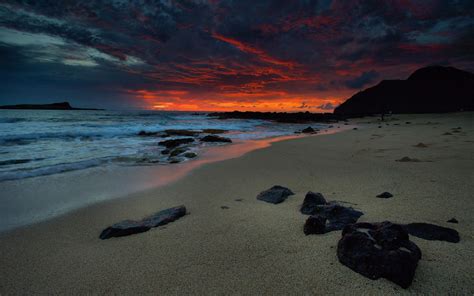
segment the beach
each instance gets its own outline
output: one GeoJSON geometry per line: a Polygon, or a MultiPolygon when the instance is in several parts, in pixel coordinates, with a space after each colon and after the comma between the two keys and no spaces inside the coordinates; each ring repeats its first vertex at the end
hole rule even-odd
{"type": "Polygon", "coordinates": [[[474,113],[394,115],[380,123],[378,117],[352,119],[350,123],[358,128],[332,134],[295,138],[273,143],[268,147],[251,151],[239,157],[203,164],[167,184],[121,198],[97,203],[61,216],[0,234],[0,294],[245,294],[325,294],[330,295],[445,294],[468,295],[474,293],[474,229],[473,210],[474,175],[473,171],[474,113]],[[302,229],[307,216],[301,214],[299,210],[307,191],[321,192],[328,200],[337,201],[363,211],[360,222],[379,222],[387,220],[398,223],[426,222],[456,229],[462,238],[458,244],[410,237],[423,251],[412,285],[406,290],[385,279],[371,280],[340,264],[336,255],[336,247],[342,232],[337,231],[321,235],[305,235],[302,229]],[[157,211],[184,204],[189,214],[175,222],[140,234],[100,241],[99,235],[104,228],[124,219],[140,219],[157,211]],[[275,205],[256,200],[256,195],[274,185],[289,187],[295,194],[282,203],[275,205]],[[381,199],[374,197],[384,191],[392,192],[394,198],[381,199]],[[419,162],[397,162],[404,157],[416,158],[419,162]],[[454,216],[460,224],[446,223],[454,216]],[[428,147],[414,147],[422,142],[428,147]]]}

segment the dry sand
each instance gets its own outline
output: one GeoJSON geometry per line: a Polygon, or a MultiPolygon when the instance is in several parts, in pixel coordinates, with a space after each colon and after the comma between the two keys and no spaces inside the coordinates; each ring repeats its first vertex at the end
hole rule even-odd
{"type": "Polygon", "coordinates": [[[125,198],[88,207],[54,219],[5,233],[0,236],[0,294],[318,294],[474,294],[474,195],[473,155],[474,139],[474,113],[460,113],[443,115],[414,115],[392,116],[399,119],[379,128],[375,118],[355,120],[360,129],[332,135],[310,137],[274,143],[271,147],[251,152],[239,158],[204,165],[174,183],[125,198]],[[412,286],[406,291],[386,279],[369,280],[337,262],[336,245],[341,233],[305,236],[302,230],[306,217],[298,212],[305,194],[309,190],[321,192],[329,199],[348,202],[365,213],[359,221],[428,222],[454,228],[461,234],[461,242],[457,244],[412,238],[423,252],[412,286]],[[138,235],[101,241],[97,237],[104,227],[127,218],[141,218],[158,210],[181,204],[185,204],[191,214],[171,224],[138,235]],[[282,204],[272,205],[255,199],[259,192],[275,184],[287,186],[297,193],[282,204]],[[379,199],[374,196],[386,190],[394,194],[392,199],[379,199]],[[418,159],[423,162],[395,162],[405,156],[418,159]],[[462,131],[451,135],[441,135],[459,126],[462,131]],[[446,223],[452,216],[459,220],[459,224],[446,223]],[[426,148],[413,147],[421,142],[427,144],[426,148]]]}

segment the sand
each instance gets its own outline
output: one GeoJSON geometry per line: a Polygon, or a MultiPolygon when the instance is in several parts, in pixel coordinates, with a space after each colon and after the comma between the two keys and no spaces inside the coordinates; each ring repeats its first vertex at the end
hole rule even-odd
{"type": "Polygon", "coordinates": [[[353,120],[360,128],[336,134],[303,138],[273,143],[270,147],[254,151],[237,158],[203,165],[173,183],[119,199],[90,206],[48,221],[17,229],[0,235],[0,294],[301,294],[370,294],[474,294],[474,288],[474,195],[473,155],[474,131],[474,113],[440,115],[396,115],[380,128],[376,118],[353,120]],[[457,244],[411,238],[424,252],[412,285],[407,291],[384,279],[370,280],[356,273],[339,263],[336,256],[336,246],[341,234],[337,232],[321,235],[304,236],[302,229],[306,217],[298,212],[305,194],[310,190],[323,193],[328,200],[344,201],[365,213],[359,221],[427,222],[454,228],[461,234],[461,241],[457,244]],[[141,234],[102,241],[97,238],[104,227],[124,219],[139,219],[158,210],[182,204],[186,205],[190,214],[171,224],[141,234]],[[277,184],[291,188],[296,194],[282,204],[274,205],[256,200],[257,193],[277,184]],[[381,199],[374,197],[385,190],[395,195],[390,199],[381,199]],[[421,162],[395,162],[405,156],[417,159],[421,162]],[[441,135],[461,126],[461,132],[450,135],[441,135]],[[459,224],[446,223],[452,216],[459,220],[459,224]],[[413,147],[421,142],[429,147],[413,147]]]}

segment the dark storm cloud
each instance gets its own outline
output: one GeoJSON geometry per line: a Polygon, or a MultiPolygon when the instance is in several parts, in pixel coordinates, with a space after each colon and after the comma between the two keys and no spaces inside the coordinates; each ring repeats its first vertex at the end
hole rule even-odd
{"type": "Polygon", "coordinates": [[[345,85],[349,88],[354,89],[359,89],[365,86],[370,83],[371,83],[379,76],[377,72],[373,71],[368,71],[362,73],[358,76],[351,79],[345,81],[345,85]]]}
{"type": "MultiPolygon", "coordinates": [[[[23,99],[14,92],[24,77],[31,77],[30,84],[40,84],[45,96],[61,87],[87,90],[87,95],[74,93],[76,99],[100,104],[102,97],[123,96],[150,90],[158,100],[162,90],[182,94],[179,101],[210,97],[221,100],[240,100],[245,101],[283,99],[294,100],[294,108],[319,105],[323,110],[326,105],[314,102],[312,98],[343,97],[382,78],[402,78],[418,67],[438,63],[449,64],[470,70],[474,67],[474,2],[466,0],[420,1],[416,0],[364,1],[289,1],[271,0],[212,1],[196,0],[170,1],[166,0],[60,1],[7,1],[0,1],[0,63],[9,65],[0,69],[1,79],[10,81],[8,92],[0,91],[0,99],[23,99]],[[54,85],[52,81],[63,81],[61,85],[54,85]]],[[[176,96],[167,100],[179,100],[176,96]]]]}

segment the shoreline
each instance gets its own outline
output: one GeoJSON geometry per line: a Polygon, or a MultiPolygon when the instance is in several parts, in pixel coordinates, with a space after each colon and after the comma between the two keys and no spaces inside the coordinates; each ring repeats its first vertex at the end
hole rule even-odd
{"type": "Polygon", "coordinates": [[[354,122],[364,127],[321,137],[306,137],[274,143],[269,147],[252,151],[240,157],[201,166],[173,183],[118,199],[93,205],[55,218],[0,234],[1,270],[0,294],[51,293],[55,294],[126,293],[138,292],[142,294],[164,293],[221,294],[322,294],[467,294],[474,294],[474,267],[467,258],[474,256],[472,181],[474,130],[472,112],[440,115],[396,115],[381,126],[377,118],[360,119],[354,122]],[[378,222],[387,220],[399,223],[428,222],[456,229],[461,234],[461,242],[455,244],[412,238],[423,252],[412,286],[405,290],[384,279],[370,280],[354,272],[338,262],[334,251],[341,232],[305,236],[302,230],[306,216],[298,212],[301,203],[308,190],[323,193],[326,199],[346,202],[363,211],[360,222],[378,222]],[[184,203],[190,214],[177,221],[142,234],[102,241],[97,237],[105,227],[125,219],[139,219],[159,210],[184,203]],[[256,200],[256,194],[274,185],[288,186],[296,194],[280,205],[272,205],[256,200]],[[395,195],[389,200],[377,199],[375,195],[388,190],[395,195]],[[419,159],[417,163],[404,163],[395,161],[406,156],[419,159]],[[443,135],[459,125],[461,132],[443,135]],[[452,216],[459,220],[459,224],[446,223],[452,216]],[[422,141],[428,148],[414,147],[422,141]]]}
{"type": "Polygon", "coordinates": [[[94,167],[60,173],[13,180],[0,181],[0,190],[10,197],[3,200],[3,207],[8,208],[11,202],[10,210],[7,211],[10,216],[4,214],[0,220],[0,234],[31,225],[56,218],[82,208],[86,208],[98,203],[111,202],[115,200],[125,198],[130,195],[155,189],[172,183],[184,177],[194,170],[204,165],[225,160],[239,157],[252,151],[269,147],[272,143],[311,136],[320,136],[345,131],[352,126],[342,125],[340,129],[334,128],[322,130],[316,134],[300,134],[272,137],[254,140],[238,140],[226,145],[219,145],[202,148],[201,153],[198,157],[178,164],[134,165],[111,165],[94,167]],[[42,195],[41,203],[26,212],[24,209],[33,202],[38,194],[42,195]],[[18,208],[22,208],[25,212],[21,215],[35,215],[30,217],[24,217],[12,222],[18,214],[18,208]],[[88,188],[88,197],[79,194],[80,188],[88,188]],[[51,209],[44,208],[44,202],[55,204],[51,209]],[[18,203],[18,199],[25,199],[25,202],[18,203]],[[61,184],[60,188],[55,184],[61,184]]]}

